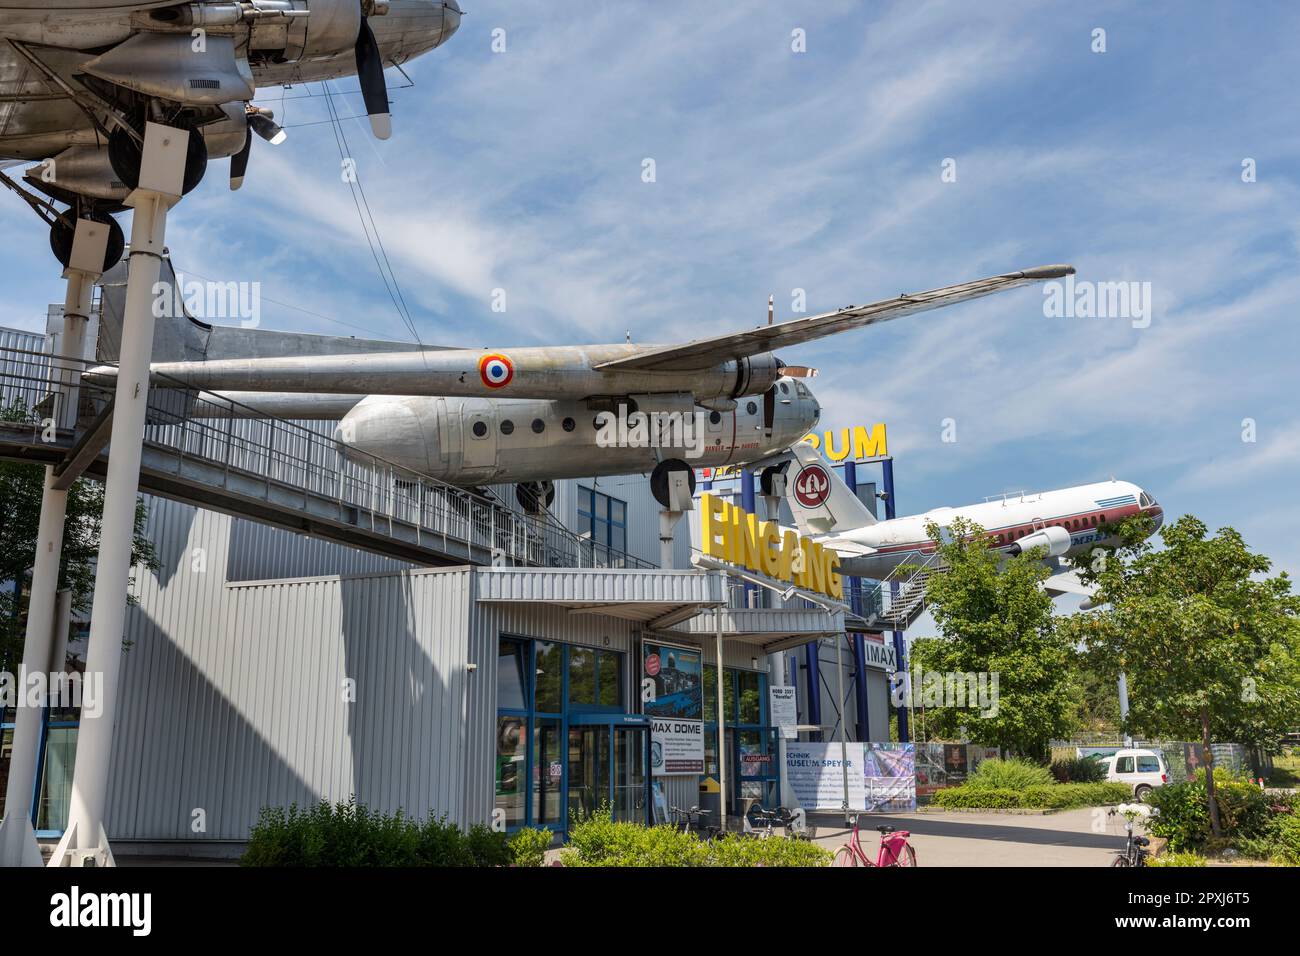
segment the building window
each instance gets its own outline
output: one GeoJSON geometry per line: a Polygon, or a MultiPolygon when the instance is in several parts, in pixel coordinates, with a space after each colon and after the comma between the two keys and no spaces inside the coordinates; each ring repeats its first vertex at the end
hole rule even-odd
{"type": "Polygon", "coordinates": [[[577,492],[577,506],[580,528],[584,527],[589,531],[592,544],[598,551],[607,550],[622,553],[627,552],[627,534],[626,525],[627,507],[625,502],[610,497],[587,487],[579,486],[577,492]]]}
{"type": "Polygon", "coordinates": [[[527,826],[563,829],[570,810],[591,811],[610,801],[612,792],[609,744],[613,738],[608,715],[623,714],[624,655],[619,652],[553,642],[501,637],[498,644],[496,761],[494,805],[510,829],[527,826]],[[579,792],[588,783],[592,798],[584,801],[579,792]]]}

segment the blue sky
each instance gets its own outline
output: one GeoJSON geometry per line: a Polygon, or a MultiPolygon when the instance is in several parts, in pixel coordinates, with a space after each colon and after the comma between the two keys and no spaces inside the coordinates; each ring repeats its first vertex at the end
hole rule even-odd
{"type": "MultiPolygon", "coordinates": [[[[1291,4],[1141,3],[889,3],[617,4],[466,1],[461,31],[445,46],[407,66],[416,87],[394,92],[394,138],[375,143],[364,121],[346,120],[344,132],[422,342],[501,347],[551,342],[674,341],[761,323],[771,291],[781,318],[790,318],[791,289],[805,289],[810,313],[1044,263],[1073,262],[1082,280],[1151,282],[1155,312],[1147,329],[1123,319],[1045,318],[1040,291],[1028,289],[808,345],[782,356],[821,369],[813,385],[831,426],[888,421],[902,514],[973,501],[1004,490],[1054,488],[1117,475],[1153,491],[1169,511],[1235,527],[1286,570],[1300,569],[1300,415],[1293,400],[1298,348],[1297,192],[1300,146],[1293,87],[1300,15],[1291,4]],[[806,30],[807,53],[791,52],[792,29],[806,30]],[[508,311],[491,311],[492,289],[506,289],[508,311]],[[506,53],[491,52],[492,29],[505,29],[506,53]],[[1242,183],[1241,162],[1255,159],[1258,181],[1242,183]],[[956,159],[957,182],[940,181],[944,159],[956,159]],[[1256,421],[1257,442],[1242,442],[1242,419],[1256,421]],[[644,158],[655,159],[657,182],[641,182],[644,158]],[[1092,30],[1106,30],[1106,53],[1092,52],[1092,30]],[[942,442],[943,419],[955,419],[957,442],[942,442]]],[[[291,129],[283,147],[257,143],[244,190],[230,194],[223,160],[173,214],[168,240],[178,269],[196,276],[261,282],[265,327],[409,339],[366,247],[321,100],[301,88],[260,96],[291,129]]],[[[17,202],[0,204],[8,251],[0,270],[0,325],[37,329],[62,291],[39,223],[17,202]]],[[[358,113],[360,97],[346,94],[342,111],[358,113]]]]}

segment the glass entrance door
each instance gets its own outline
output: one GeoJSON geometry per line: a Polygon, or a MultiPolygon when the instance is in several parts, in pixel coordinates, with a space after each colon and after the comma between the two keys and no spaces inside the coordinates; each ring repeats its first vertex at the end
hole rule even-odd
{"type": "Polygon", "coordinates": [[[591,715],[571,718],[568,733],[568,806],[570,817],[576,814],[580,819],[608,806],[615,821],[649,822],[649,728],[640,720],[621,715],[616,717],[591,715]]]}

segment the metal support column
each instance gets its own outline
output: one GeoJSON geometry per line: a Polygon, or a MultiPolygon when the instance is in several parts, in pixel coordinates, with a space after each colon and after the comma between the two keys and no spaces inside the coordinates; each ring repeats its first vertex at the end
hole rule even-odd
{"type": "MultiPolygon", "coordinates": [[[[43,721],[48,700],[29,707],[25,692],[27,675],[43,671],[62,662],[52,662],[52,649],[60,644],[55,633],[58,599],[57,594],[68,492],[54,487],[56,480],[53,466],[47,466],[38,528],[37,545],[32,574],[23,657],[20,668],[13,744],[5,801],[6,816],[0,826],[0,866],[44,866],[32,823],[43,721]]],[[[103,269],[110,227],[105,223],[79,219],[75,228],[72,256],[63,275],[67,283],[63,318],[64,329],[57,352],[73,360],[86,357],[86,333],[93,300],[94,284],[103,269]]],[[[81,367],[54,360],[51,367],[58,374],[52,421],[60,428],[75,424],[77,393],[73,386],[81,367]]]]}
{"type": "MultiPolygon", "coordinates": [[[[882,462],[882,487],[885,497],[886,520],[893,520],[896,516],[896,509],[892,458],[885,458],[882,462]]],[[[905,639],[902,631],[892,631],[890,636],[895,652],[897,671],[902,673],[906,679],[908,668],[905,639]]],[[[898,735],[900,742],[908,742],[910,738],[909,715],[907,706],[901,703],[897,708],[898,735]]],[[[891,582],[891,601],[897,596],[898,588],[897,582],[891,582]]]]}
{"type": "Polygon", "coordinates": [[[869,720],[868,691],[866,673],[865,635],[861,632],[853,633],[853,652],[855,659],[855,696],[858,726],[858,740],[865,742],[871,740],[871,732],[869,720]]]}
{"type": "MultiPolygon", "coordinates": [[[[821,691],[819,649],[819,642],[815,640],[808,643],[805,648],[807,700],[808,708],[807,721],[809,725],[820,727],[822,723],[821,706],[821,691]]],[[[822,731],[814,731],[817,742],[822,739],[822,731]]]]}
{"type": "MultiPolygon", "coordinates": [[[[716,691],[715,696],[717,731],[717,754],[720,780],[719,821],[720,831],[725,834],[727,826],[727,805],[729,777],[726,750],[724,691],[725,668],[724,663],[723,630],[723,609],[720,605],[715,610],[716,691]]],[[[727,579],[725,573],[720,572],[723,596],[727,593],[727,579]]]]}
{"type": "Polygon", "coordinates": [[[101,681],[102,713],[81,720],[67,827],[49,866],[115,866],[103,825],[115,718],[141,459],[148,398],[155,317],[153,309],[154,287],[160,276],[168,211],[181,197],[189,132],[149,122],[146,129],[139,187],[125,200],[134,210],[115,402],[86,667],[86,679],[101,681]]]}
{"type": "MultiPolygon", "coordinates": [[[[740,478],[741,490],[741,506],[744,511],[757,517],[755,485],[756,476],[752,470],[742,469],[740,478]]],[[[749,582],[744,584],[745,602],[746,608],[754,605],[758,590],[757,585],[749,582]]]]}

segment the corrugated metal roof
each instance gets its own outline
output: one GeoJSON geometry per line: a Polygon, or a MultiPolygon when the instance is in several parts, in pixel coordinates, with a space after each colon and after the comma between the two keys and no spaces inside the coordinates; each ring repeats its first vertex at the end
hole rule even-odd
{"type": "MultiPolygon", "coordinates": [[[[752,609],[724,608],[722,614],[722,630],[724,640],[742,642],[760,648],[769,653],[804,644],[821,637],[841,634],[844,629],[844,616],[842,612],[832,612],[822,609],[752,609]]],[[[714,612],[694,617],[672,627],[669,631],[699,639],[711,638],[715,635],[717,625],[714,612]]]]}
{"type": "Polygon", "coordinates": [[[476,570],[477,601],[494,603],[517,602],[539,602],[581,611],[588,610],[627,620],[650,622],[657,626],[666,627],[698,612],[699,608],[718,606],[724,602],[723,582],[719,575],[696,571],[577,569],[483,568],[476,570]]]}

